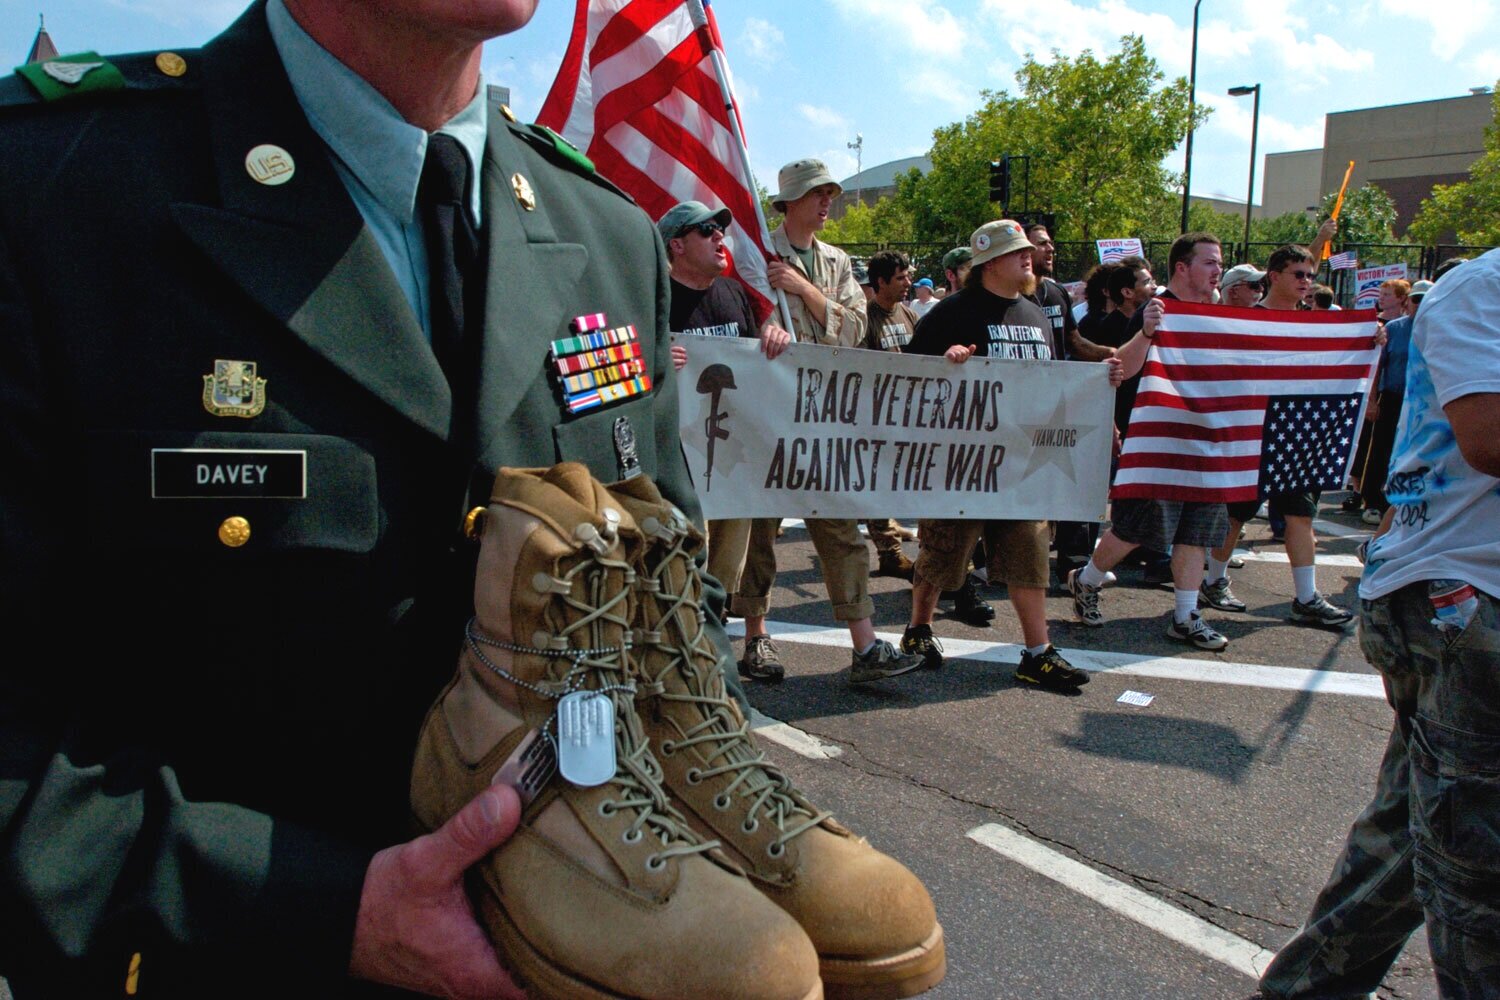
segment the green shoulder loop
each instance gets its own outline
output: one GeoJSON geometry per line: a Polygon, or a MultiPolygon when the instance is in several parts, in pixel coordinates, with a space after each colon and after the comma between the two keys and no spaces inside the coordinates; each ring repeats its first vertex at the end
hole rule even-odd
{"type": "Polygon", "coordinates": [[[511,131],[530,145],[544,153],[554,162],[558,163],[573,172],[581,175],[633,202],[633,198],[597,172],[595,165],[587,156],[556,132],[544,126],[511,121],[507,117],[506,124],[511,131]]]}
{"type": "Polygon", "coordinates": [[[17,67],[14,74],[0,78],[0,109],[93,99],[108,93],[187,89],[197,85],[199,50],[192,49],[104,57],[92,52],[79,53],[17,67]]]}

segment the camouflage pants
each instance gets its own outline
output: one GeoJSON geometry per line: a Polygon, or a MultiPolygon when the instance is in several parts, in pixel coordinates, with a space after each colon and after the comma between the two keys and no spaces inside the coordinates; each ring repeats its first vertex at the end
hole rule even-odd
{"type": "Polygon", "coordinates": [[[1500,603],[1481,592],[1479,610],[1465,631],[1449,639],[1431,624],[1432,611],[1424,582],[1362,605],[1360,636],[1363,653],[1382,674],[1396,718],[1372,802],[1355,821],[1329,883],[1322,889],[1304,926],[1280,951],[1261,979],[1262,993],[1278,1000],[1343,1000],[1366,997],[1378,986],[1410,935],[1425,919],[1440,992],[1446,1000],[1471,1000],[1500,997],[1500,603]]]}

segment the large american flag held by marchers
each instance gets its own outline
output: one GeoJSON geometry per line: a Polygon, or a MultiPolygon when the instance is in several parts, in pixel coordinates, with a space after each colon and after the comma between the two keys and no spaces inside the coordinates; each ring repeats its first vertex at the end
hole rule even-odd
{"type": "Polygon", "coordinates": [[[1111,498],[1149,498],[1223,502],[1263,499],[1274,493],[1343,487],[1379,352],[1374,311],[1290,311],[1214,306],[1170,300],[1145,362],[1111,498]]]}
{"type": "Polygon", "coordinates": [[[709,53],[724,50],[707,0],[703,4],[707,22],[697,28],[685,0],[579,0],[570,41],[561,68],[537,119],[585,152],[603,175],[631,195],[654,220],[681,201],[697,200],[713,208],[729,207],[735,221],[725,238],[732,269],[750,292],[760,319],[771,313],[771,298],[753,196],[740,168],[740,155],[709,53]]]}

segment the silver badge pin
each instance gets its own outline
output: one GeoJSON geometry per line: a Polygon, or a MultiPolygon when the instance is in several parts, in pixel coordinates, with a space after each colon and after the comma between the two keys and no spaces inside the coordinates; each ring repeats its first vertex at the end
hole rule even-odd
{"type": "Polygon", "coordinates": [[[619,480],[629,480],[641,474],[636,437],[630,419],[625,416],[620,416],[614,421],[612,431],[618,463],[619,480]]]}
{"type": "Polygon", "coordinates": [[[559,702],[556,714],[558,767],[564,778],[578,787],[594,787],[607,781],[616,773],[616,760],[614,734],[615,722],[614,704],[608,695],[592,691],[576,691],[564,696],[559,702]]]}
{"type": "Polygon", "coordinates": [[[61,83],[70,86],[75,86],[90,72],[104,65],[103,62],[82,63],[49,61],[42,64],[42,69],[45,74],[61,83]]]}

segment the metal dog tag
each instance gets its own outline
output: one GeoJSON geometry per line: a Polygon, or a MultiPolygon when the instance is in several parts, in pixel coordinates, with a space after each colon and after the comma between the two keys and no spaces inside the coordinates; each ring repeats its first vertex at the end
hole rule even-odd
{"type": "Polygon", "coordinates": [[[616,772],[616,760],[614,734],[615,718],[613,701],[606,695],[591,691],[577,691],[564,696],[558,703],[557,716],[558,765],[564,778],[579,787],[593,787],[608,781],[616,772]]]}
{"type": "Polygon", "coordinates": [[[491,783],[509,785],[516,789],[523,806],[529,805],[557,772],[556,756],[551,743],[539,730],[533,730],[526,735],[496,772],[491,783]]]}

